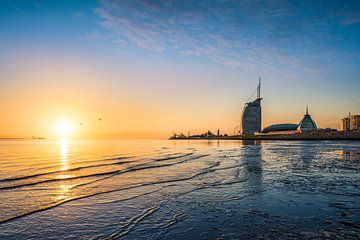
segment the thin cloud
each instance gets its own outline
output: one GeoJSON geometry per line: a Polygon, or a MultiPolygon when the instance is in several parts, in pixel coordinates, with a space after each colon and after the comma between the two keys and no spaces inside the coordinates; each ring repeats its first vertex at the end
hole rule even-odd
{"type": "MultiPolygon", "coordinates": [[[[96,12],[100,19],[100,24],[106,29],[116,34],[114,42],[125,42],[141,49],[159,54],[166,50],[175,52],[181,55],[205,58],[232,67],[239,68],[243,70],[266,69],[270,71],[274,69],[274,62],[289,69],[301,69],[305,72],[316,72],[316,67],[307,64],[307,56],[316,51],[320,54],[326,53],[336,39],[332,38],[330,31],[334,23],[339,26],[347,24],[354,24],[358,22],[357,15],[350,12],[348,6],[343,6],[340,2],[330,7],[324,7],[319,3],[300,3],[277,0],[260,1],[188,1],[123,1],[102,0],[96,12]]],[[[350,44],[357,44],[354,38],[350,44]]],[[[341,35],[338,41],[344,41],[341,35]]]]}

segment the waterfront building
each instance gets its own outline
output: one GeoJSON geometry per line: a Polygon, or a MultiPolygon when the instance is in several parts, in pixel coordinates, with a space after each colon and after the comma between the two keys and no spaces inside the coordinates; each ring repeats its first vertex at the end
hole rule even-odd
{"type": "Polygon", "coordinates": [[[350,129],[350,118],[346,117],[342,119],[341,118],[342,125],[341,130],[345,131],[349,131],[350,129]]]}
{"type": "Polygon", "coordinates": [[[296,131],[298,127],[298,124],[284,123],[286,124],[274,124],[267,127],[262,130],[262,133],[274,133],[278,132],[285,133],[292,133],[296,131]]]}
{"type": "Polygon", "coordinates": [[[341,120],[342,122],[342,130],[345,131],[356,130],[360,130],[360,115],[351,115],[351,113],[349,113],[348,117],[346,117],[341,120]]]}
{"type": "Polygon", "coordinates": [[[350,130],[360,130],[360,115],[351,115],[350,118],[350,130]]]}
{"type": "Polygon", "coordinates": [[[306,131],[312,131],[317,130],[317,126],[314,120],[313,120],[308,112],[308,106],[306,106],[306,113],[303,118],[300,122],[298,127],[301,132],[306,131]]]}
{"type": "Polygon", "coordinates": [[[261,100],[260,91],[261,81],[259,77],[259,84],[257,88],[257,97],[254,101],[246,103],[246,104],[243,111],[242,118],[242,124],[241,122],[242,130],[242,134],[245,135],[251,134],[252,135],[256,133],[257,132],[261,132],[262,122],[261,100]]]}

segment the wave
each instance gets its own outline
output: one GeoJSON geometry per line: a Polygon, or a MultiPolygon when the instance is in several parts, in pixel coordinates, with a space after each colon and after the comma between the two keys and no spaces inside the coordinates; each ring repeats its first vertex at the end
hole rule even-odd
{"type": "MultiPolygon", "coordinates": [[[[42,173],[35,174],[17,177],[8,178],[2,179],[0,179],[0,183],[3,182],[15,181],[28,179],[37,177],[42,176],[50,175],[52,174],[63,173],[68,172],[81,170],[91,168],[106,166],[115,165],[119,165],[134,162],[132,161],[124,161],[120,162],[110,163],[105,163],[94,165],[78,167],[65,170],[59,170],[42,173]]],[[[121,159],[126,159],[125,157],[121,159]]]]}
{"type": "MultiPolygon", "coordinates": [[[[39,184],[54,182],[65,181],[87,178],[92,177],[98,177],[110,175],[113,176],[120,174],[147,169],[156,168],[166,167],[171,165],[183,163],[192,159],[182,161],[174,163],[148,166],[150,164],[155,162],[169,160],[176,159],[192,155],[192,153],[186,153],[188,154],[179,155],[165,158],[155,159],[149,162],[136,165],[123,170],[116,170],[105,172],[89,174],[65,178],[59,178],[49,179],[28,183],[0,187],[0,190],[6,190],[18,188],[22,187],[33,186],[39,184]]],[[[76,170],[90,168],[88,167],[80,167],[75,169],[69,170],[62,170],[51,172],[52,173],[37,174],[37,176],[31,175],[33,176],[25,176],[20,179],[15,179],[16,180],[20,180],[32,178],[40,176],[43,176],[56,173],[62,173],[70,171],[74,171],[76,170]]],[[[110,165],[123,164],[123,162],[119,162],[106,165],[110,165]]],[[[12,181],[7,179],[2,181],[12,181]]],[[[97,167],[100,165],[92,166],[93,167],[97,167]]],[[[101,181],[107,177],[100,179],[101,181]]],[[[85,184],[81,184],[82,186],[85,184]]],[[[99,180],[94,180],[97,181],[99,180]]]]}
{"type": "MultiPolygon", "coordinates": [[[[178,182],[190,180],[207,173],[215,171],[215,169],[209,169],[211,170],[206,170],[202,172],[194,174],[188,177],[173,179],[163,180],[161,181],[144,183],[131,186],[117,189],[115,189],[99,192],[68,198],[62,200],[42,207],[38,209],[25,213],[12,217],[2,220],[0,220],[0,224],[2,224],[27,216],[40,212],[54,208],[63,204],[77,200],[83,199],[96,196],[110,193],[114,192],[127,190],[139,188],[149,186],[161,184],[173,183],[178,182]]],[[[205,154],[207,155],[202,155],[192,158],[194,159],[198,159],[204,157],[209,156],[209,154],[205,154]]],[[[211,168],[215,166],[215,165],[208,167],[211,168]]]]}
{"type": "MultiPolygon", "coordinates": [[[[159,209],[163,202],[162,202],[156,207],[148,208],[141,213],[136,216],[128,221],[125,225],[122,225],[120,230],[114,232],[108,237],[103,237],[98,239],[107,240],[111,240],[120,238],[128,234],[132,229],[134,227],[141,221],[148,216],[154,212],[159,209]]],[[[193,188],[187,191],[175,195],[171,197],[177,197],[186,195],[190,193],[202,190],[213,187],[217,187],[232,184],[238,183],[246,181],[246,178],[241,180],[237,180],[224,183],[220,181],[213,184],[206,184],[197,188],[193,188]]],[[[159,226],[158,227],[166,230],[167,232],[168,228],[177,223],[178,223],[180,218],[183,218],[187,215],[178,213],[173,216],[173,218],[159,226]]],[[[157,192],[168,186],[164,186],[159,189],[142,194],[125,199],[120,200],[116,201],[111,201],[111,203],[120,201],[124,201],[156,192],[157,192]]],[[[244,196],[231,199],[225,199],[225,201],[238,200],[249,196],[244,196]]],[[[223,168],[221,169],[214,169],[214,171],[225,169],[223,168]]],[[[169,185],[172,186],[174,185],[169,185]]]]}
{"type": "MultiPolygon", "coordinates": [[[[0,183],[3,182],[7,182],[16,181],[34,178],[53,174],[64,173],[74,171],[105,166],[118,165],[120,165],[130,163],[141,160],[142,159],[136,159],[136,160],[107,163],[102,163],[94,165],[85,166],[77,167],[65,170],[59,170],[41,173],[34,174],[30,175],[15,177],[0,179],[0,183]]],[[[174,159],[184,157],[192,154],[193,153],[189,153],[187,154],[186,154],[174,156],[171,156],[175,154],[169,154],[168,157],[165,157],[157,159],[152,159],[155,161],[162,161],[174,159]]],[[[97,160],[83,161],[80,163],[90,162],[109,161],[128,159],[133,158],[131,157],[116,157],[112,158],[109,158],[97,160]]],[[[1,186],[0,189],[2,189],[1,186]]],[[[74,163],[73,161],[72,164],[74,163]]]]}
{"type": "Polygon", "coordinates": [[[129,222],[122,226],[122,228],[118,231],[114,232],[111,236],[102,238],[99,239],[106,240],[111,240],[120,238],[128,234],[131,230],[134,227],[141,221],[145,218],[153,213],[157,210],[158,210],[160,206],[154,206],[156,207],[152,207],[145,210],[136,216],[131,219],[130,220],[129,222]]]}
{"type": "Polygon", "coordinates": [[[70,177],[66,178],[50,179],[38,181],[37,182],[27,183],[16,185],[0,187],[0,190],[7,190],[12,189],[29,186],[33,186],[39,184],[53,182],[61,181],[65,181],[79,179],[93,177],[108,175],[113,174],[118,172],[120,170],[116,170],[109,172],[97,173],[85,175],[70,177]]]}

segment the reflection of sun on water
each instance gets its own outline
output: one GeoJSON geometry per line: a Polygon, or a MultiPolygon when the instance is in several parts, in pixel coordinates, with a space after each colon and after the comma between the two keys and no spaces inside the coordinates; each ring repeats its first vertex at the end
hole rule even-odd
{"type": "Polygon", "coordinates": [[[63,138],[60,142],[60,148],[61,164],[61,170],[68,170],[68,140],[64,139],[63,138]]]}
{"type": "MultiPolygon", "coordinates": [[[[68,162],[68,141],[69,140],[63,139],[59,141],[60,147],[60,152],[61,170],[64,171],[65,171],[69,169],[68,162]]],[[[63,184],[59,186],[59,192],[58,190],[57,196],[55,200],[57,201],[65,199],[68,195],[69,190],[71,187],[71,185],[63,184]]],[[[57,176],[58,179],[65,179],[71,177],[71,175],[66,174],[62,174],[57,176]]]]}
{"type": "Polygon", "coordinates": [[[61,174],[63,175],[59,175],[55,178],[60,179],[67,179],[71,177],[71,175],[65,174],[61,174]]]}
{"type": "Polygon", "coordinates": [[[70,188],[71,188],[71,185],[63,184],[59,186],[59,190],[58,195],[55,200],[57,200],[55,201],[66,199],[64,198],[68,197],[68,193],[70,188]]]}

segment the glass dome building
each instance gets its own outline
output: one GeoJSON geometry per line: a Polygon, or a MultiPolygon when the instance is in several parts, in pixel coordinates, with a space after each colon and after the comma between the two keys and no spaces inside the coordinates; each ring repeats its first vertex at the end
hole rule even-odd
{"type": "Polygon", "coordinates": [[[308,106],[306,106],[306,113],[301,121],[300,120],[299,126],[299,130],[302,131],[312,131],[317,130],[317,126],[315,122],[311,117],[308,112],[308,106]]]}

